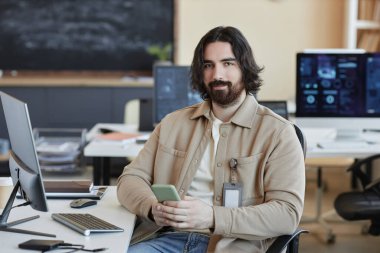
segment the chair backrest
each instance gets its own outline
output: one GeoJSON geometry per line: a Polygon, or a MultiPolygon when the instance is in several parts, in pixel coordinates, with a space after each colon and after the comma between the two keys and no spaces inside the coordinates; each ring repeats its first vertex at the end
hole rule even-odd
{"type": "Polygon", "coordinates": [[[154,129],[153,124],[153,114],[152,116],[153,111],[152,104],[153,104],[152,99],[145,99],[141,98],[139,99],[135,99],[131,100],[126,103],[125,108],[124,123],[127,124],[133,124],[138,125],[138,130],[141,131],[151,131],[154,129]]]}
{"type": "Polygon", "coordinates": [[[380,153],[355,162],[347,171],[352,171],[354,177],[359,178],[363,188],[363,191],[353,191],[340,193],[336,198],[334,202],[334,206],[337,213],[343,218],[350,221],[363,220],[370,220],[370,225],[368,229],[368,233],[379,237],[380,233],[380,178],[371,181],[371,176],[366,173],[362,170],[363,166],[370,164],[375,160],[380,159],[380,153]]]}
{"type": "Polygon", "coordinates": [[[366,173],[362,171],[362,167],[365,165],[371,164],[374,160],[380,159],[380,154],[376,154],[363,159],[357,161],[348,168],[347,171],[352,171],[354,178],[358,178],[364,190],[371,182],[371,176],[366,173]]]}
{"type": "Polygon", "coordinates": [[[266,101],[260,100],[259,103],[260,104],[270,109],[274,112],[283,117],[286,119],[289,117],[287,107],[287,101],[285,100],[273,100],[269,101],[269,100],[266,101]]]}
{"type": "Polygon", "coordinates": [[[140,100],[138,99],[134,99],[128,101],[125,106],[124,123],[127,124],[134,124],[138,125],[139,124],[140,110],[140,100]]]}
{"type": "Polygon", "coordinates": [[[294,124],[295,131],[300,142],[301,146],[303,150],[304,158],[306,158],[307,144],[306,139],[302,131],[298,126],[294,124]]]}

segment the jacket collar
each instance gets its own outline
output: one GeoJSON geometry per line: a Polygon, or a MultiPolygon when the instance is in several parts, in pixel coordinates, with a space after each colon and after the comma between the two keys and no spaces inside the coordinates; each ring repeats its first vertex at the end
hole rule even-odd
{"type": "MultiPolygon", "coordinates": [[[[231,122],[237,125],[248,128],[251,128],[253,124],[255,115],[256,115],[258,107],[258,103],[252,94],[248,94],[242,104],[238,109],[234,115],[231,120],[231,122]]],[[[201,103],[200,103],[200,104],[190,118],[190,119],[194,119],[198,118],[202,116],[206,117],[207,119],[211,119],[210,114],[211,109],[211,105],[209,99],[201,103]]]]}

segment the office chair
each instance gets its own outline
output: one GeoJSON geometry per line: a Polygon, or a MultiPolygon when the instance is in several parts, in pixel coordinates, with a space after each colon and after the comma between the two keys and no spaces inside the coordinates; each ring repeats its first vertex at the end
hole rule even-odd
{"type": "Polygon", "coordinates": [[[133,99],[127,102],[125,106],[124,119],[124,123],[126,124],[130,124],[137,125],[139,131],[152,131],[154,127],[153,126],[153,103],[152,99],[148,98],[141,98],[137,99],[133,99]]]}
{"type": "Polygon", "coordinates": [[[380,178],[372,181],[370,175],[366,172],[363,171],[363,165],[367,165],[380,158],[380,154],[377,154],[358,161],[351,166],[347,171],[352,171],[354,177],[358,178],[362,186],[362,191],[354,191],[342,193],[335,199],[334,204],[335,209],[340,216],[345,219],[350,221],[363,220],[370,220],[371,223],[369,228],[368,233],[372,235],[380,235],[380,178]]]}
{"type": "MultiPolygon", "coordinates": [[[[299,238],[302,233],[308,233],[308,231],[303,229],[297,228],[297,229],[293,234],[289,235],[283,235],[278,237],[274,242],[268,249],[265,253],[281,253],[286,247],[286,253],[298,253],[299,243],[299,238]]],[[[302,147],[303,153],[305,159],[307,147],[306,139],[303,134],[301,130],[298,126],[294,125],[295,130],[298,138],[302,147]]]]}

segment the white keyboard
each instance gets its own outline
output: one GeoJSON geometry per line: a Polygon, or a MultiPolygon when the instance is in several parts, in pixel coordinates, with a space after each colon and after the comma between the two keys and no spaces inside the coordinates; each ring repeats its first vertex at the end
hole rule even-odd
{"type": "Polygon", "coordinates": [[[325,149],[337,149],[342,150],[351,149],[349,150],[356,149],[367,149],[371,147],[371,144],[368,143],[364,141],[338,141],[336,142],[319,142],[317,145],[317,147],[325,149]]]}

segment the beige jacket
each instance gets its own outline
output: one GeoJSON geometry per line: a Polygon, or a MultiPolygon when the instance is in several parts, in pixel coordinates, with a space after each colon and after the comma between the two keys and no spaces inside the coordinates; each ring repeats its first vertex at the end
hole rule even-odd
{"type": "MultiPolygon", "coordinates": [[[[211,234],[209,251],[224,252],[264,252],[277,236],[284,234],[290,234],[297,228],[303,209],[305,182],[305,170],[303,152],[292,124],[263,106],[259,105],[253,96],[248,95],[229,123],[223,123],[220,128],[220,136],[215,159],[214,207],[215,227],[213,231],[203,231],[211,234]],[[238,181],[243,184],[243,208],[227,208],[222,206],[222,194],[223,182],[230,182],[230,172],[229,161],[233,158],[237,159],[238,181]]],[[[212,124],[210,116],[210,105],[208,101],[173,112],[166,116],[156,128],[140,153],[124,170],[118,181],[118,199],[122,205],[142,219],[142,223],[136,228],[133,236],[132,243],[145,239],[160,228],[148,218],[152,203],[157,201],[149,187],[154,183],[175,185],[181,197],[185,195],[197,170],[205,149],[210,140],[212,124]]]]}

